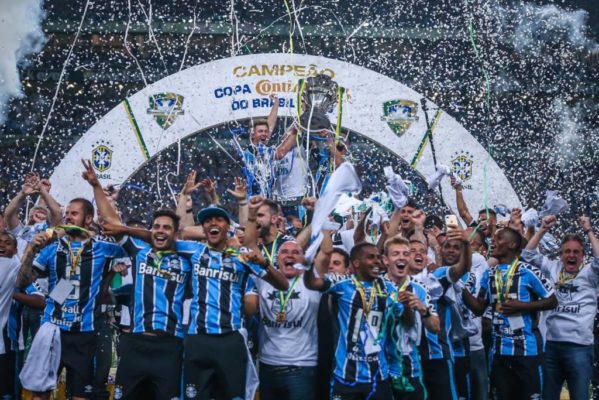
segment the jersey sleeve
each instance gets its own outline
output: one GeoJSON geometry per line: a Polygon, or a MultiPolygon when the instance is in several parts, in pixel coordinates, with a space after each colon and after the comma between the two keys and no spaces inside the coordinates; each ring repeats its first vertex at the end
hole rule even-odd
{"type": "Polygon", "coordinates": [[[141,240],[134,238],[130,236],[124,236],[118,243],[124,250],[126,254],[124,255],[134,258],[139,251],[149,246],[149,244],[141,240]]]}
{"type": "Polygon", "coordinates": [[[208,247],[202,243],[194,241],[186,240],[177,240],[175,243],[176,251],[182,256],[189,258],[198,251],[202,251],[208,247]]]}
{"type": "Polygon", "coordinates": [[[33,262],[33,266],[38,270],[45,274],[47,274],[51,262],[53,257],[56,253],[57,245],[54,243],[50,245],[43,248],[40,252],[35,258],[33,262]]]}
{"type": "Polygon", "coordinates": [[[101,248],[103,253],[104,253],[105,257],[114,259],[119,258],[127,257],[127,253],[122,246],[114,243],[103,241],[97,241],[96,244],[101,248]]]}
{"type": "Polygon", "coordinates": [[[485,270],[481,278],[479,296],[483,296],[487,302],[491,302],[490,283],[491,269],[486,269],[488,270],[485,270]]]}
{"type": "Polygon", "coordinates": [[[37,295],[43,297],[48,296],[48,283],[47,279],[43,278],[38,278],[24,289],[24,292],[29,295],[37,295]]]}
{"type": "Polygon", "coordinates": [[[332,274],[327,274],[323,277],[324,283],[322,290],[323,292],[335,294],[342,294],[342,287],[338,284],[351,279],[351,274],[338,274],[334,273],[332,274]]]}
{"type": "Polygon", "coordinates": [[[552,283],[547,279],[543,277],[541,271],[537,268],[531,265],[529,265],[522,269],[526,271],[528,287],[531,289],[534,294],[541,298],[547,298],[554,294],[554,289],[552,283]]]}
{"type": "Polygon", "coordinates": [[[257,283],[254,279],[254,278],[250,276],[247,282],[247,284],[244,292],[244,296],[251,295],[256,295],[256,297],[259,293],[258,292],[257,283]]]}
{"type": "Polygon", "coordinates": [[[535,267],[540,269],[542,273],[546,276],[551,277],[552,271],[553,273],[557,266],[557,262],[552,261],[547,258],[537,251],[531,250],[523,250],[520,257],[523,261],[530,264],[535,267]]]}

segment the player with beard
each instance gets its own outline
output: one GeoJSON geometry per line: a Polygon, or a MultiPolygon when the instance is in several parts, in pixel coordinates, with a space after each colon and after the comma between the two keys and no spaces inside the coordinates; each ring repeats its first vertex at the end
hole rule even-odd
{"type": "Polygon", "coordinates": [[[476,298],[467,291],[463,291],[463,299],[476,315],[482,315],[488,305],[492,305],[493,315],[493,359],[491,369],[491,381],[499,400],[518,399],[541,399],[541,371],[542,339],[537,325],[540,311],[554,309],[558,304],[552,285],[547,279],[543,278],[539,269],[520,260],[520,251],[522,247],[523,239],[520,233],[510,228],[504,228],[497,231],[491,243],[491,256],[496,258],[499,264],[490,268],[483,276],[480,292],[476,298]]]}
{"type": "Polygon", "coordinates": [[[268,260],[264,258],[258,249],[254,249],[249,253],[238,254],[227,247],[229,230],[231,221],[227,212],[219,207],[207,207],[198,213],[198,222],[202,225],[207,237],[207,245],[195,242],[178,242],[177,251],[189,259],[192,265],[192,272],[190,284],[192,297],[190,323],[185,342],[184,380],[185,398],[194,399],[210,399],[212,394],[217,398],[245,398],[247,356],[245,340],[240,331],[242,327],[242,317],[241,313],[242,301],[250,274],[260,277],[279,290],[287,290],[289,285],[286,277],[274,268],[268,260]]]}
{"type": "Polygon", "coordinates": [[[316,368],[318,355],[317,328],[317,312],[321,296],[320,292],[307,289],[304,282],[302,269],[295,269],[295,264],[305,264],[303,249],[294,241],[287,241],[281,245],[278,252],[279,268],[288,281],[289,287],[287,291],[276,290],[270,283],[259,279],[254,281],[255,289],[245,296],[244,305],[248,315],[254,315],[259,308],[261,322],[259,330],[260,388],[260,398],[264,400],[289,399],[315,399],[316,368]]]}
{"type": "Polygon", "coordinates": [[[593,358],[593,324],[597,308],[597,299],[596,294],[599,283],[599,242],[594,234],[588,217],[580,217],[580,225],[589,238],[594,250],[594,257],[590,263],[584,264],[584,239],[579,235],[567,234],[562,241],[559,260],[551,260],[535,251],[544,234],[557,223],[555,216],[550,215],[543,218],[541,227],[531,239],[522,253],[522,259],[541,269],[543,273],[555,286],[559,304],[557,308],[548,312],[546,322],[547,327],[544,360],[543,399],[558,400],[565,379],[572,400],[587,399],[592,374],[593,358]]]}
{"type": "Polygon", "coordinates": [[[271,265],[276,266],[277,264],[276,257],[278,250],[283,243],[295,239],[291,236],[281,234],[277,228],[277,224],[280,218],[280,210],[278,204],[272,201],[259,196],[253,196],[249,201],[248,222],[246,228],[244,242],[248,248],[253,248],[257,246],[268,260],[271,265]]]}
{"type": "Polygon", "coordinates": [[[432,309],[430,297],[424,284],[415,279],[408,274],[408,267],[410,260],[410,243],[405,239],[397,236],[386,240],[384,247],[384,255],[383,259],[388,268],[388,277],[394,284],[398,292],[397,300],[403,304],[406,310],[414,310],[414,326],[408,326],[400,321],[396,321],[390,328],[391,337],[387,339],[386,353],[389,363],[389,368],[394,398],[396,400],[426,400],[426,391],[422,378],[422,370],[417,346],[420,340],[422,325],[433,332],[438,332],[440,327],[439,317],[432,309]]]}
{"type": "Polygon", "coordinates": [[[350,254],[350,262],[355,273],[348,277],[344,276],[329,275],[322,278],[316,277],[313,268],[304,274],[306,286],[311,289],[330,293],[337,298],[338,304],[337,319],[340,331],[335,348],[335,366],[332,379],[331,398],[338,399],[391,399],[392,393],[388,378],[388,366],[384,351],[385,343],[384,325],[386,317],[400,318],[404,310],[403,304],[391,300],[395,289],[391,282],[380,277],[381,265],[381,258],[375,245],[364,242],[355,245],[350,254]]]}
{"type": "MultiPolygon", "coordinates": [[[[131,270],[132,275],[131,332],[121,335],[119,345],[120,361],[117,370],[115,386],[115,399],[136,399],[142,390],[151,389],[157,398],[169,398],[178,397],[180,393],[181,370],[183,353],[183,331],[182,324],[184,295],[191,269],[189,261],[176,253],[175,235],[179,228],[179,218],[173,210],[164,209],[154,212],[151,228],[145,242],[126,235],[132,229],[121,225],[117,214],[103,190],[89,160],[85,165],[84,179],[92,186],[98,210],[105,222],[105,233],[115,236],[125,252],[121,257],[128,255],[132,261],[131,270]]],[[[128,268],[126,264],[120,263],[115,266],[116,272],[122,272],[128,268]]]]}
{"type": "MultiPolygon", "coordinates": [[[[100,241],[91,236],[87,229],[93,222],[94,208],[89,200],[78,198],[72,200],[67,206],[64,218],[66,235],[58,240],[56,232],[51,230],[36,235],[25,251],[17,283],[19,287],[24,287],[35,280],[37,275],[48,276],[48,291],[49,291],[41,324],[52,323],[60,329],[61,352],[61,365],[67,368],[67,390],[74,399],[90,398],[94,371],[95,329],[95,312],[99,304],[100,289],[103,276],[109,272],[112,260],[126,255],[122,248],[116,244],[100,241]]],[[[50,392],[34,393],[34,399],[49,399],[50,392]]],[[[51,379],[56,379],[58,371],[43,371],[51,379]]],[[[23,381],[23,386],[27,389],[36,389],[28,386],[31,382],[23,381]]],[[[36,347],[35,343],[39,335],[35,336],[32,348],[36,347]]],[[[27,360],[24,369],[28,368],[27,360]]],[[[50,352],[49,348],[42,350],[50,352]]],[[[38,358],[44,356],[36,354],[38,358]]]]}
{"type": "MultiPolygon", "coordinates": [[[[428,394],[428,399],[457,399],[457,393],[453,377],[453,348],[449,339],[449,334],[452,322],[450,308],[451,304],[446,297],[447,291],[469,271],[471,264],[471,250],[469,245],[467,232],[456,226],[448,226],[447,239],[443,244],[443,248],[447,246],[444,266],[437,268],[432,273],[421,272],[420,276],[431,292],[432,301],[440,319],[440,329],[437,333],[425,328],[419,346],[422,362],[424,381],[428,394]]],[[[411,268],[419,269],[426,259],[425,257],[427,246],[423,244],[410,243],[415,254],[411,268]]]]}

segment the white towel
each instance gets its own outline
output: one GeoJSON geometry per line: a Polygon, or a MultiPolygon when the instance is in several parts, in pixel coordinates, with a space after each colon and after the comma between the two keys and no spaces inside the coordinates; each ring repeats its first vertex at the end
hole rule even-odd
{"type": "Polygon", "coordinates": [[[256,391],[259,385],[259,379],[257,371],[253,361],[252,356],[249,349],[247,345],[248,336],[247,332],[245,328],[240,328],[239,332],[243,337],[247,353],[248,361],[246,368],[246,379],[245,400],[253,400],[255,396],[256,391]]]}
{"type": "Polygon", "coordinates": [[[432,175],[427,178],[427,182],[429,189],[433,189],[439,185],[442,181],[443,177],[451,175],[451,169],[447,166],[441,164],[437,164],[436,170],[432,175]]]}
{"type": "Polygon", "coordinates": [[[527,209],[522,215],[521,218],[522,222],[526,228],[534,227],[538,224],[539,220],[539,216],[537,211],[533,208],[529,208],[531,209],[527,209]]]}
{"type": "Polygon", "coordinates": [[[325,224],[329,221],[328,217],[335,208],[342,194],[350,192],[360,192],[362,188],[361,183],[352,164],[348,162],[343,162],[331,175],[329,181],[323,193],[316,203],[311,225],[312,233],[310,246],[306,252],[306,257],[308,260],[309,254],[315,255],[319,245],[317,239],[323,229],[325,224]]]}
{"type": "Polygon", "coordinates": [[[409,188],[402,179],[400,175],[394,173],[391,166],[384,167],[384,172],[387,179],[387,183],[386,187],[390,198],[397,209],[403,208],[408,202],[409,188]]]}
{"type": "Polygon", "coordinates": [[[33,340],[29,353],[24,366],[19,376],[23,387],[28,390],[36,392],[45,392],[54,390],[56,387],[61,355],[61,349],[60,330],[56,325],[46,322],[39,329],[33,340]]]}

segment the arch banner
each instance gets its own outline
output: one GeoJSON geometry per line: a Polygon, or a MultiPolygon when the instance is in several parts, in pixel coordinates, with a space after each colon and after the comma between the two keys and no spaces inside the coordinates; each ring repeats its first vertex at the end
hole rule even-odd
{"type": "MultiPolygon", "coordinates": [[[[254,54],[218,60],[195,66],[163,78],[125,99],[90,128],[65,155],[51,176],[52,190],[58,201],[64,204],[73,197],[92,197],[91,189],[82,181],[80,158],[90,158],[103,185],[123,183],[148,160],[170,145],[201,130],[235,120],[267,116],[271,107],[270,94],[277,93],[280,105],[279,117],[292,119],[297,113],[297,80],[319,73],[329,74],[346,91],[343,103],[342,126],[367,137],[413,165],[425,177],[434,173],[434,166],[420,94],[399,82],[376,72],[353,64],[319,56],[292,54],[254,54]]],[[[462,125],[432,102],[427,101],[437,162],[451,167],[464,181],[464,199],[475,208],[483,207],[485,192],[489,206],[499,203],[520,206],[518,197],[503,172],[482,146],[462,125]]],[[[455,205],[455,195],[447,178],[441,185],[448,205],[455,205]]],[[[336,121],[338,111],[333,109],[329,120],[336,121]]]]}

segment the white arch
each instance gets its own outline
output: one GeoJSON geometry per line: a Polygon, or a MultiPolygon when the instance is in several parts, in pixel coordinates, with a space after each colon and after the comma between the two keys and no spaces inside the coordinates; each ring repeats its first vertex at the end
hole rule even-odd
{"type": "MultiPolygon", "coordinates": [[[[426,129],[424,114],[420,106],[421,95],[408,87],[390,78],[368,69],[344,62],[319,56],[278,54],[253,54],[214,61],[195,66],[167,77],[148,86],[122,102],[91,127],[64,157],[51,176],[52,192],[61,203],[82,195],[91,198],[91,191],[80,176],[80,159],[94,157],[102,184],[118,184],[123,182],[151,157],[178,140],[206,128],[241,118],[264,116],[269,113],[268,94],[274,91],[282,98],[295,102],[294,87],[298,79],[316,71],[334,75],[334,80],[347,89],[350,97],[343,102],[343,126],[361,133],[410,163],[419,152],[426,129]],[[384,118],[384,103],[400,99],[413,102],[417,105],[416,117],[403,134],[396,134],[384,118]],[[171,107],[163,101],[163,110],[155,106],[160,93],[173,93],[182,96],[182,101],[171,98],[171,107]],[[164,124],[165,114],[170,109],[171,123],[164,124]]],[[[431,110],[431,119],[436,119],[433,133],[437,162],[455,167],[459,172],[469,175],[465,181],[464,197],[469,204],[478,207],[484,204],[485,187],[483,167],[487,163],[487,204],[492,205],[500,202],[514,206],[521,206],[518,197],[500,168],[473,136],[451,116],[439,109],[439,114],[431,110]]],[[[425,177],[434,171],[430,146],[425,143],[415,168],[425,177]]],[[[448,182],[444,179],[443,190],[449,205],[455,204],[455,195],[448,182]]],[[[295,109],[282,106],[279,115],[294,115],[295,109]]],[[[430,109],[437,109],[433,102],[428,102],[430,109]]],[[[336,109],[330,117],[333,122],[336,117],[336,109]]]]}

